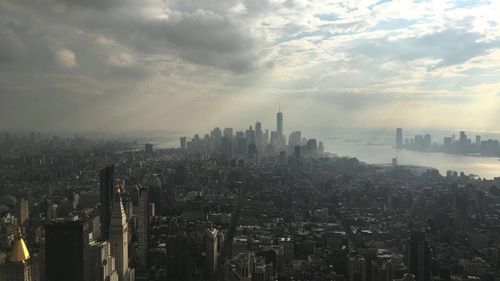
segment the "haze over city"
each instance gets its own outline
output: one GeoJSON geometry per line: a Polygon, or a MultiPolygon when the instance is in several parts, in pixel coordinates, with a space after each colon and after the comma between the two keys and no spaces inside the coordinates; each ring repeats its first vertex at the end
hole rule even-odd
{"type": "Polygon", "coordinates": [[[415,127],[498,131],[500,92],[500,34],[499,1],[271,1],[187,0],[103,1],[17,1],[1,0],[0,8],[0,129],[89,131],[178,129],[203,130],[218,125],[238,128],[259,119],[265,124],[272,124],[280,102],[287,119],[284,127],[353,127],[376,128],[415,127]]]}
{"type": "Polygon", "coordinates": [[[31,0],[0,0],[0,281],[500,281],[500,74],[500,0],[31,0]]]}

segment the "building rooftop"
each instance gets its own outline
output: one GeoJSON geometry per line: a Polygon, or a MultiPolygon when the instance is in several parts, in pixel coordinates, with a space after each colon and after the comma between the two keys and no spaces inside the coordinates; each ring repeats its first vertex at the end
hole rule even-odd
{"type": "Polygon", "coordinates": [[[20,232],[19,230],[15,237],[15,239],[13,243],[13,247],[8,257],[9,262],[24,262],[30,258],[30,255],[27,247],[24,241],[20,232]]]}

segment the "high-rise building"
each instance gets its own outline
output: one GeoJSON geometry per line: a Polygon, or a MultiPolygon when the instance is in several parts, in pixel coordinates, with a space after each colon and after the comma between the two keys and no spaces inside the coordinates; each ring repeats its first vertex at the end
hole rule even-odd
{"type": "Polygon", "coordinates": [[[301,132],[299,131],[293,131],[289,136],[289,138],[288,145],[292,148],[296,147],[294,146],[299,146],[301,145],[301,141],[302,137],[301,136],[301,132]]]}
{"type": "Polygon", "coordinates": [[[271,131],[270,139],[270,143],[273,145],[279,145],[280,138],[278,132],[274,131],[271,131]]]}
{"type": "Polygon", "coordinates": [[[224,155],[229,158],[232,156],[233,148],[233,141],[232,137],[223,137],[221,143],[221,148],[223,155],[224,155]]]}
{"type": "Polygon", "coordinates": [[[397,254],[393,254],[390,261],[390,275],[389,280],[400,279],[403,277],[407,269],[406,266],[403,261],[404,257],[403,255],[397,254]]]}
{"type": "MultiPolygon", "coordinates": [[[[150,202],[148,205],[148,210],[149,220],[153,219],[154,218],[156,214],[155,207],[156,206],[154,202],[150,202]]],[[[148,228],[149,230],[149,225],[148,228]]]]}
{"type": "Polygon", "coordinates": [[[255,143],[252,143],[248,145],[248,149],[247,150],[248,154],[248,158],[251,159],[257,159],[258,157],[258,152],[257,147],[255,143]]]}
{"type": "Polygon", "coordinates": [[[29,214],[28,209],[28,200],[26,200],[26,199],[22,197],[18,199],[16,203],[16,216],[18,220],[19,226],[24,226],[26,223],[28,219],[29,214]]]}
{"type": "Polygon", "coordinates": [[[446,148],[447,148],[451,146],[453,141],[452,142],[452,138],[450,137],[444,137],[443,141],[445,149],[446,148]]]}
{"type": "Polygon", "coordinates": [[[118,281],[118,275],[116,271],[115,264],[115,258],[111,254],[111,246],[109,241],[92,241],[90,244],[90,259],[91,261],[90,280],[101,281],[118,281]]]}
{"type": "Polygon", "coordinates": [[[301,146],[297,145],[296,145],[294,149],[294,154],[295,158],[300,159],[301,157],[301,146]]]}
{"type": "Polygon", "coordinates": [[[168,235],[166,238],[166,266],[167,276],[166,280],[171,280],[186,281],[190,280],[191,261],[190,252],[190,247],[189,238],[185,232],[180,232],[173,235],[168,235]]]}
{"type": "Polygon", "coordinates": [[[467,143],[467,136],[465,132],[466,131],[461,131],[460,134],[459,141],[461,145],[466,145],[467,143]]]}
{"type": "Polygon", "coordinates": [[[310,153],[312,155],[316,155],[317,153],[317,143],[316,139],[309,139],[307,142],[307,147],[308,153],[310,153]]]}
{"type": "Polygon", "coordinates": [[[242,155],[246,155],[247,153],[248,145],[247,140],[246,138],[242,138],[238,140],[237,149],[238,154],[242,155]]]}
{"type": "Polygon", "coordinates": [[[231,139],[232,139],[233,135],[233,128],[224,128],[223,133],[223,137],[225,137],[231,139]]]}
{"type": "Polygon", "coordinates": [[[209,276],[213,276],[216,271],[218,266],[219,258],[222,252],[222,245],[223,241],[222,238],[222,234],[216,229],[212,229],[210,230],[206,230],[204,234],[204,242],[206,257],[206,266],[207,272],[209,276]]]}
{"type": "Polygon", "coordinates": [[[255,132],[256,144],[259,150],[262,150],[265,145],[264,140],[264,134],[263,134],[261,122],[257,121],[256,120],[255,127],[255,132]]]}
{"type": "Polygon", "coordinates": [[[185,152],[187,149],[187,138],[185,137],[181,137],[180,140],[180,147],[181,151],[185,152]]]}
{"type": "Polygon", "coordinates": [[[424,146],[424,136],[420,135],[415,135],[415,145],[420,148],[423,148],[424,146]]]}
{"type": "Polygon", "coordinates": [[[221,129],[218,127],[216,127],[210,134],[210,138],[211,138],[216,141],[219,141],[222,137],[223,135],[221,129]]]}
{"type": "Polygon", "coordinates": [[[277,114],[277,134],[280,136],[284,135],[283,134],[283,114],[280,110],[277,114]]]}
{"type": "Polygon", "coordinates": [[[146,143],[145,146],[145,153],[148,154],[152,154],[153,152],[153,144],[149,143],[146,143]]]}
{"type": "Polygon", "coordinates": [[[236,131],[235,134],[235,139],[238,140],[239,140],[245,137],[245,133],[242,131],[236,131]]]}
{"type": "Polygon", "coordinates": [[[424,146],[426,147],[430,147],[432,144],[432,138],[430,134],[426,134],[424,137],[424,146]]]}
{"type": "Polygon", "coordinates": [[[109,165],[100,171],[100,221],[101,225],[100,238],[102,240],[109,240],[109,232],[111,217],[111,212],[113,203],[114,183],[114,165],[109,165]]]}
{"type": "Polygon", "coordinates": [[[69,280],[78,281],[90,281],[90,265],[89,227],[88,222],[81,220],[69,221],[55,220],[45,226],[45,263],[46,281],[65,281],[69,280]]]}
{"type": "Polygon", "coordinates": [[[113,257],[115,257],[115,263],[119,281],[129,281],[128,273],[129,275],[128,266],[128,224],[127,219],[123,205],[121,195],[119,189],[115,195],[115,200],[111,214],[111,221],[109,235],[109,240],[111,244],[111,252],[113,257]]]}
{"type": "Polygon", "coordinates": [[[7,262],[3,264],[0,264],[0,281],[37,281],[33,279],[34,275],[30,255],[25,243],[23,239],[20,231],[18,231],[12,244],[12,248],[8,256],[7,262]]]}
{"type": "Polygon", "coordinates": [[[430,248],[424,232],[414,232],[408,241],[407,247],[408,253],[407,259],[410,273],[416,276],[416,281],[426,281],[430,280],[431,265],[431,261],[430,248]]]}
{"type": "Polygon", "coordinates": [[[11,140],[10,135],[7,131],[5,134],[4,132],[4,144],[9,145],[11,140]]]}
{"type": "Polygon", "coordinates": [[[278,239],[279,253],[279,255],[282,256],[285,261],[290,261],[294,259],[294,242],[292,238],[286,237],[282,237],[278,239]]]}
{"type": "Polygon", "coordinates": [[[142,270],[147,270],[148,262],[149,231],[149,209],[148,188],[142,187],[139,190],[138,206],[137,219],[137,238],[138,236],[137,245],[137,255],[138,267],[142,270]]]}
{"type": "Polygon", "coordinates": [[[480,146],[481,144],[481,136],[480,135],[476,135],[475,140],[476,138],[475,144],[476,146],[480,146]]]}
{"type": "Polygon", "coordinates": [[[402,148],[403,146],[403,132],[402,128],[397,128],[396,131],[396,148],[402,148]]]}
{"type": "Polygon", "coordinates": [[[246,137],[248,144],[256,144],[256,136],[255,129],[254,131],[251,125],[247,131],[246,129],[246,137]]]}
{"type": "Polygon", "coordinates": [[[367,266],[365,258],[361,256],[357,256],[349,259],[348,264],[348,280],[351,281],[366,281],[367,266]]]}
{"type": "Polygon", "coordinates": [[[183,164],[179,164],[175,169],[175,184],[179,186],[188,186],[189,184],[189,168],[187,165],[183,164]]]}
{"type": "Polygon", "coordinates": [[[318,154],[320,154],[320,155],[324,153],[325,149],[323,143],[320,141],[318,144],[318,154]]]}
{"type": "Polygon", "coordinates": [[[258,132],[262,133],[262,125],[260,121],[256,121],[255,126],[255,131],[258,132]]]}

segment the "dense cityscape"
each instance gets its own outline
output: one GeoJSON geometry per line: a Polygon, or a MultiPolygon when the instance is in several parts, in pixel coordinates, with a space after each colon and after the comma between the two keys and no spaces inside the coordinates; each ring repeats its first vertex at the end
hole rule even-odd
{"type": "Polygon", "coordinates": [[[500,281],[500,77],[500,0],[116,0],[0,0],[0,281],[500,281]]]}
{"type": "Polygon", "coordinates": [[[443,144],[433,143],[431,134],[419,135],[409,138],[403,138],[403,128],[396,128],[396,148],[400,149],[405,148],[405,149],[430,152],[440,152],[456,154],[476,154],[494,156],[500,156],[500,146],[498,140],[488,139],[483,141],[481,135],[476,135],[474,140],[468,137],[465,131],[460,131],[458,139],[454,134],[443,138],[443,144]]]}
{"type": "MultiPolygon", "coordinates": [[[[355,159],[326,153],[320,140],[304,138],[299,130],[291,133],[286,140],[282,112],[277,112],[275,131],[264,130],[260,121],[243,132],[217,128],[203,136],[181,137],[179,148],[157,149],[150,142],[138,151],[136,142],[93,140],[81,137],[68,138],[54,137],[48,138],[36,133],[21,137],[5,134],[0,150],[0,280],[46,281],[75,280],[89,281],[180,280],[269,281],[273,280],[406,281],[452,280],[456,281],[497,280],[500,276],[500,188],[500,178],[480,180],[452,172],[443,177],[437,170],[398,165],[368,165],[355,159]]],[[[397,129],[395,146],[402,146],[402,131],[397,129]]]]}

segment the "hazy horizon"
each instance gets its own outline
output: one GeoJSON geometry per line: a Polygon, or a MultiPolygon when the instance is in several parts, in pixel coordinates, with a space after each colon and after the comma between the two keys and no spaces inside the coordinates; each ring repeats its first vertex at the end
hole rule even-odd
{"type": "Polygon", "coordinates": [[[72,1],[56,0],[22,1],[2,0],[0,7],[0,128],[25,130],[98,131],[175,130],[204,131],[215,126],[237,127],[259,120],[272,129],[279,102],[285,115],[285,129],[290,123],[295,128],[313,127],[378,128],[413,127],[466,129],[499,131],[500,78],[500,19],[497,14],[499,1],[282,1],[220,0],[72,1]]]}
{"type": "MultiPolygon", "coordinates": [[[[76,136],[90,137],[98,135],[108,137],[146,137],[150,135],[169,137],[174,136],[181,136],[192,137],[196,134],[202,136],[209,133],[215,128],[232,128],[235,132],[248,130],[249,126],[255,127],[255,123],[250,123],[238,127],[225,126],[221,124],[199,130],[163,129],[145,129],[115,130],[111,129],[105,130],[76,130],[36,128],[16,129],[8,129],[0,128],[0,133],[9,133],[15,135],[26,135],[32,133],[40,133],[46,137],[54,135],[65,136],[76,136]]],[[[286,136],[295,131],[300,131],[306,134],[312,134],[308,137],[313,137],[319,133],[323,136],[328,135],[335,138],[334,132],[350,132],[366,134],[368,132],[385,132],[393,138],[395,133],[396,127],[392,128],[386,127],[301,127],[294,126],[290,128],[285,127],[284,132],[286,136]]],[[[464,128],[414,128],[411,127],[407,128],[403,128],[404,135],[408,137],[413,137],[413,134],[437,134],[440,138],[444,133],[444,137],[453,134],[458,135],[460,131],[464,131],[471,136],[478,134],[493,135],[499,135],[500,141],[500,131],[476,130],[464,128]]],[[[269,124],[262,123],[263,130],[269,129],[269,131],[275,130],[276,124],[269,124]]]]}

